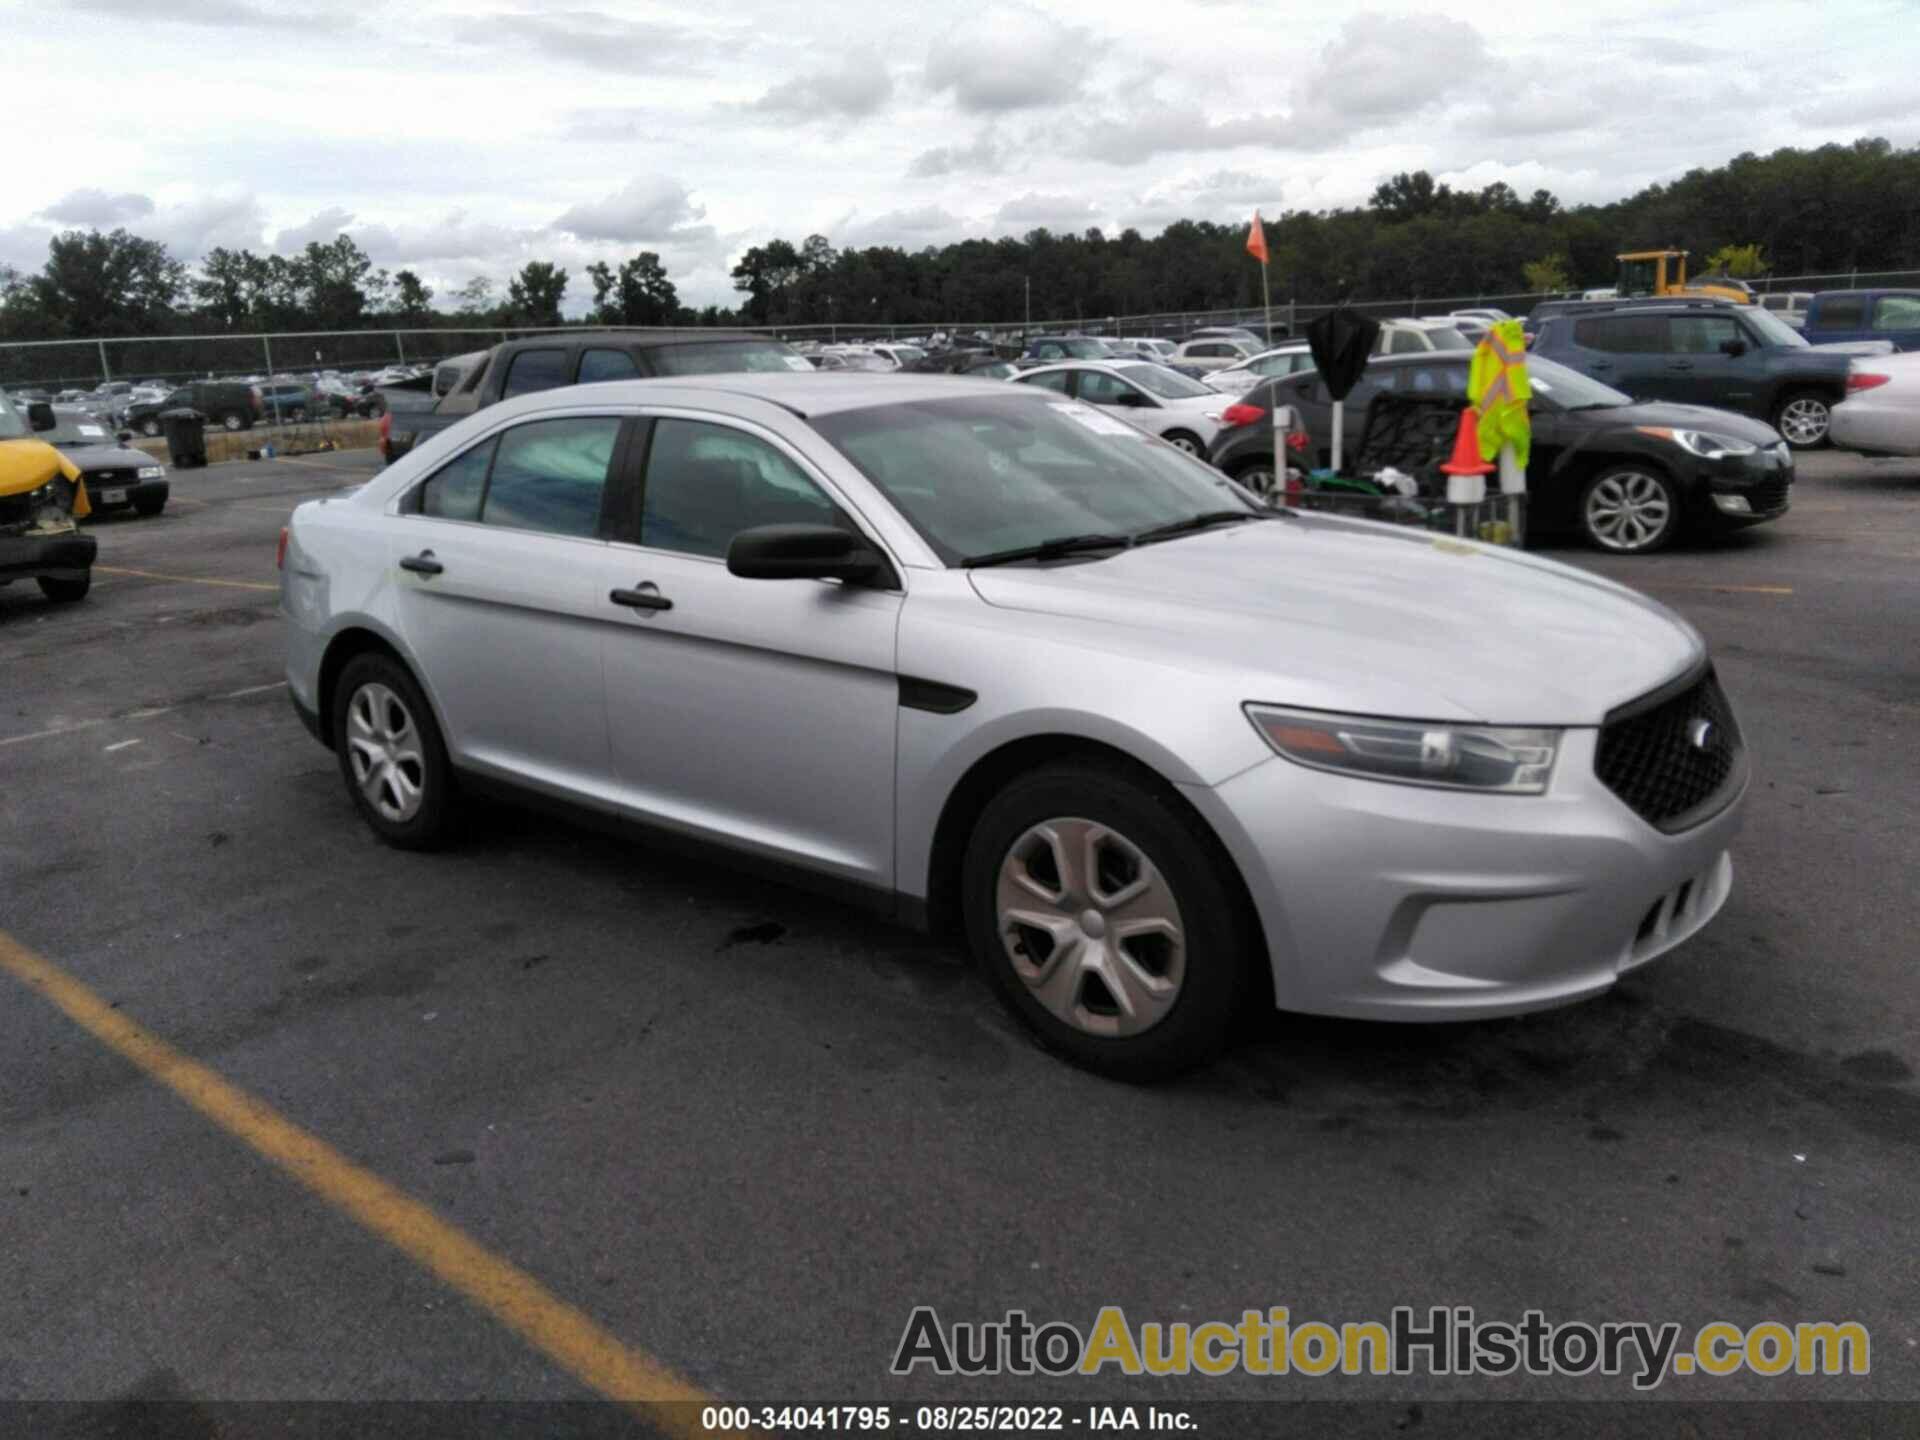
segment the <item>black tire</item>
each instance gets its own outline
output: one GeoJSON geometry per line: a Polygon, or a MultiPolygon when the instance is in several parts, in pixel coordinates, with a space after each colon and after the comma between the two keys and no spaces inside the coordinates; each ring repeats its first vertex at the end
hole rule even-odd
{"type": "Polygon", "coordinates": [[[1592,547],[1611,553],[1650,554],[1670,545],[1681,529],[1682,522],[1678,492],[1670,477],[1655,464],[1632,461],[1605,467],[1586,482],[1580,493],[1578,520],[1582,534],[1592,547]],[[1619,518],[1609,522],[1609,512],[1619,518]]]}
{"type": "MultiPolygon", "coordinates": [[[[430,850],[444,845],[451,836],[456,815],[452,773],[439,727],[425,696],[405,666],[388,654],[370,651],[349,660],[338,679],[332,701],[332,735],[343,780],[356,807],[376,835],[389,845],[408,850],[430,850]],[[401,816],[382,813],[363,788],[354,757],[352,709],[365,687],[381,687],[402,706],[418,739],[419,761],[408,774],[420,787],[417,808],[401,816]]],[[[376,691],[367,697],[370,703],[377,699],[376,691]]]]}
{"type": "Polygon", "coordinates": [[[157,500],[141,500],[135,502],[134,507],[137,514],[142,517],[151,518],[159,515],[163,512],[166,502],[164,498],[157,500]]]}
{"type": "Polygon", "coordinates": [[[1161,436],[1166,442],[1204,461],[1206,457],[1206,448],[1197,436],[1190,432],[1182,430],[1172,430],[1161,436]]]}
{"type": "Polygon", "coordinates": [[[1271,459],[1247,461],[1238,466],[1232,473],[1232,479],[1270,503],[1278,497],[1274,466],[1271,459]]]}
{"type": "Polygon", "coordinates": [[[90,572],[77,580],[48,577],[37,577],[37,583],[46,599],[55,603],[73,603],[82,600],[90,590],[90,572]]]}
{"type": "MultiPolygon", "coordinates": [[[[1224,1046],[1247,984],[1252,957],[1239,898],[1223,877],[1225,858],[1205,828],[1171,793],[1163,794],[1125,769],[1088,760],[1052,764],[1015,778],[985,807],[968,842],[961,878],[961,902],[970,949],[1003,1003],[1051,1049],[1079,1065],[1118,1079],[1140,1082],[1164,1078],[1210,1060],[1224,1046]],[[1028,842],[1035,828],[1054,818],[1091,822],[1150,863],[1171,895],[1182,941],[1178,953],[1177,987],[1163,1016],[1131,1035],[1101,1034],[1054,1013],[1016,969],[1015,952],[1032,955],[1018,925],[1003,933],[998,895],[1004,865],[1017,864],[1016,843],[1028,842]]],[[[1070,992],[1074,1006],[1090,1014],[1099,1003],[1115,1004],[1103,981],[1094,994],[1083,971],[1070,992]]],[[[1089,916],[1097,907],[1062,881],[1063,907],[1086,903],[1089,916]]],[[[1124,1023],[1118,1013],[1103,1023],[1124,1023]]]]}
{"type": "Polygon", "coordinates": [[[223,428],[231,433],[251,428],[249,420],[238,412],[228,412],[220,417],[220,422],[223,428]]]}
{"type": "Polygon", "coordinates": [[[162,427],[157,417],[146,417],[139,422],[140,433],[149,438],[158,437],[162,432],[162,427]]]}
{"type": "Polygon", "coordinates": [[[1783,395],[1770,419],[1774,427],[1794,451],[1808,451],[1826,447],[1830,442],[1831,413],[1833,402],[1830,396],[1816,391],[1803,389],[1783,395]]]}

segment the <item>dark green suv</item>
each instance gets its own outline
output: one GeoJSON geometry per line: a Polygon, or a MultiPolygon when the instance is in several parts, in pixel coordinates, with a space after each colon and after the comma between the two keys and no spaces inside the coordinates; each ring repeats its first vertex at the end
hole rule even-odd
{"type": "Polygon", "coordinates": [[[180,387],[161,400],[136,403],[128,408],[125,422],[128,427],[150,437],[161,435],[162,428],[159,417],[164,411],[177,408],[191,408],[203,414],[209,423],[231,431],[250,429],[263,413],[259,394],[244,382],[194,381],[180,387]]]}

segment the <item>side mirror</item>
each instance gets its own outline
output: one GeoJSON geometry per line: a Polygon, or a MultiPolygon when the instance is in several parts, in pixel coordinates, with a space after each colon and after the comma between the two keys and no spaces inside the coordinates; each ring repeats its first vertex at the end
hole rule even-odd
{"type": "Polygon", "coordinates": [[[727,568],[732,575],[752,579],[838,579],[854,583],[877,580],[889,571],[885,561],[861,536],[835,526],[814,524],[780,524],[755,527],[735,534],[727,551],[727,568]]]}
{"type": "Polygon", "coordinates": [[[130,429],[123,428],[117,431],[116,437],[119,442],[126,443],[135,439],[135,432],[130,429]]]}
{"type": "Polygon", "coordinates": [[[30,428],[33,432],[42,432],[54,429],[58,422],[51,404],[43,401],[29,403],[28,416],[30,428]]]}
{"type": "Polygon", "coordinates": [[[1740,339],[1729,339],[1721,342],[1720,347],[1721,352],[1731,357],[1738,357],[1744,354],[1748,348],[1746,342],[1740,339]]]}

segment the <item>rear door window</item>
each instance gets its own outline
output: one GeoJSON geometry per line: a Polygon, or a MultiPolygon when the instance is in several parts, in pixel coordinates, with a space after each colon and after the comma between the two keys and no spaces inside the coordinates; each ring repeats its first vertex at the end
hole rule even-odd
{"type": "Polygon", "coordinates": [[[567,353],[563,348],[526,350],[517,353],[510,362],[503,390],[503,399],[567,385],[568,381],[567,353]]]}
{"type": "Polygon", "coordinates": [[[1072,372],[1067,370],[1060,370],[1033,375],[1023,383],[1056,391],[1062,394],[1068,393],[1072,372]]]}
{"type": "Polygon", "coordinates": [[[1663,353],[1667,346],[1666,322],[1659,316],[1602,316],[1577,320],[1574,326],[1574,343],[1579,347],[1608,353],[1641,354],[1663,353]]]}
{"type": "Polygon", "coordinates": [[[1818,328],[1860,328],[1865,324],[1866,310],[1865,296],[1846,296],[1824,301],[1818,306],[1817,319],[1818,328]]]}
{"type": "Polygon", "coordinates": [[[481,517],[485,524],[556,535],[590,537],[598,535],[606,477],[622,422],[617,416],[551,418],[519,426],[502,434],[486,485],[481,517]]]}
{"type": "Polygon", "coordinates": [[[577,381],[582,384],[633,378],[638,376],[638,368],[632,358],[626,351],[597,347],[588,349],[582,354],[577,381]]]}

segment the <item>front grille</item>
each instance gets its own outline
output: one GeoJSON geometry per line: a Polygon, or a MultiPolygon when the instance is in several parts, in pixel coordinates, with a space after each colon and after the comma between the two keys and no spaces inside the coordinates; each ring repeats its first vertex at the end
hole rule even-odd
{"type": "Polygon", "coordinates": [[[128,469],[90,470],[85,475],[85,480],[90,488],[127,486],[135,482],[136,472],[128,469]]]}
{"type": "Polygon", "coordinates": [[[1768,513],[1785,507],[1788,501],[1790,481],[1783,478],[1769,480],[1756,485],[1745,492],[1751,509],[1756,513],[1768,513]]]}
{"type": "Polygon", "coordinates": [[[1663,697],[1661,691],[1625,706],[1602,726],[1594,766],[1601,781],[1642,818],[1669,834],[1699,824],[1723,808],[1734,797],[1744,773],[1744,745],[1732,709],[1711,670],[1674,695],[1663,697]],[[1700,722],[1707,724],[1704,745],[1694,743],[1700,722]]]}

